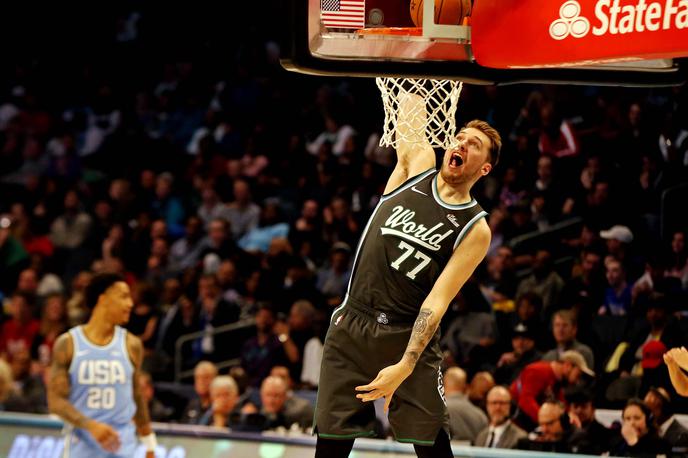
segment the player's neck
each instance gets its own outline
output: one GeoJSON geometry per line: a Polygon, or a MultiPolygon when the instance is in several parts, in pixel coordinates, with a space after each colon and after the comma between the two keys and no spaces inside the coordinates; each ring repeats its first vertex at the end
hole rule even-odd
{"type": "Polygon", "coordinates": [[[112,339],[115,332],[115,325],[108,321],[98,314],[94,313],[89,320],[83,327],[83,331],[89,341],[97,345],[107,345],[112,339]]]}
{"type": "Polygon", "coordinates": [[[469,203],[472,199],[470,195],[470,190],[472,186],[472,183],[466,182],[458,183],[453,185],[445,182],[440,173],[437,176],[437,190],[440,197],[446,203],[454,205],[459,205],[469,203]]]}

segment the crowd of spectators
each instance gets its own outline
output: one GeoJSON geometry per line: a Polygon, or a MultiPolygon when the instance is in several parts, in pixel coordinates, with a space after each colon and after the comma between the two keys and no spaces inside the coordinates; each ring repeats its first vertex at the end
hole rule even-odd
{"type": "MultiPolygon", "coordinates": [[[[212,32],[212,12],[178,13],[167,27],[156,22],[153,13],[143,7],[93,19],[104,27],[93,38],[102,58],[89,63],[40,59],[3,65],[0,87],[0,263],[0,409],[45,412],[45,392],[53,342],[59,334],[87,319],[83,291],[94,272],[112,271],[125,275],[136,301],[127,329],[142,338],[146,351],[144,390],[155,419],[251,430],[310,425],[312,404],[297,394],[317,387],[322,344],[331,312],[345,294],[358,238],[394,164],[394,151],[377,146],[383,113],[373,81],[293,75],[279,67],[277,42],[244,24],[229,32],[212,32]],[[189,383],[184,373],[195,373],[190,405],[165,404],[156,387],[162,382],[189,383]],[[192,31],[163,41],[183,22],[192,31]],[[235,323],[236,330],[216,334],[215,328],[235,323]],[[178,337],[191,333],[198,335],[177,346],[178,337]],[[165,60],[170,48],[182,56],[165,60]]],[[[474,189],[476,198],[488,212],[493,237],[487,258],[450,306],[441,328],[447,365],[447,404],[471,415],[456,436],[484,445],[512,447],[529,440],[522,429],[539,431],[538,442],[561,442],[565,450],[588,450],[580,431],[603,434],[589,412],[596,407],[624,408],[617,452],[631,453],[636,443],[656,447],[672,415],[648,414],[658,404],[685,409],[670,384],[661,356],[670,348],[684,344],[687,326],[688,253],[685,214],[668,205],[666,197],[688,182],[688,92],[685,87],[645,89],[521,85],[511,87],[467,86],[462,93],[459,122],[483,118],[498,128],[504,140],[502,163],[474,189]],[[517,407],[513,430],[504,427],[511,402],[517,407]],[[567,411],[573,420],[557,427],[567,411]],[[567,393],[581,384],[586,391],[567,393]]]]}

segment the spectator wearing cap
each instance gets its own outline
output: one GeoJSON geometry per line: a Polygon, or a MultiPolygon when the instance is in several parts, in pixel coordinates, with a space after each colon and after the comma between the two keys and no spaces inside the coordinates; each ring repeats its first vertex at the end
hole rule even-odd
{"type": "Polygon", "coordinates": [[[512,329],[512,351],[503,353],[500,357],[497,364],[497,368],[495,372],[495,381],[500,384],[510,385],[522,370],[526,366],[541,359],[541,353],[535,348],[535,342],[534,331],[527,324],[520,322],[512,329]]]}
{"type": "Polygon", "coordinates": [[[330,263],[328,267],[323,266],[318,272],[317,276],[316,287],[325,298],[328,304],[333,307],[342,302],[343,300],[351,273],[350,262],[351,249],[345,242],[336,242],[333,246],[330,253],[330,263]]]}
{"type": "Polygon", "coordinates": [[[597,421],[595,417],[595,407],[593,403],[593,394],[590,389],[581,387],[574,387],[565,391],[565,398],[568,405],[568,413],[571,423],[579,429],[572,435],[570,442],[573,453],[596,455],[600,455],[608,451],[610,442],[614,432],[597,421]]]}
{"type": "Polygon", "coordinates": [[[642,374],[640,388],[640,394],[646,393],[652,386],[669,386],[670,380],[667,368],[662,364],[663,360],[663,356],[667,351],[667,347],[663,342],[653,340],[644,344],[642,350],[642,361],[641,359],[642,374]]]}
{"type": "Polygon", "coordinates": [[[637,330],[629,336],[627,347],[621,356],[619,367],[622,376],[634,375],[640,377],[643,373],[643,365],[650,368],[657,367],[661,360],[661,354],[656,354],[658,349],[654,346],[648,347],[645,356],[645,360],[643,364],[643,355],[646,344],[652,341],[661,341],[664,346],[664,351],[679,342],[680,336],[677,324],[671,321],[670,306],[664,296],[655,294],[648,299],[646,306],[645,319],[638,325],[637,330]]]}
{"type": "MultiPolygon", "coordinates": [[[[500,329],[500,336],[506,336],[510,334],[514,327],[520,323],[524,324],[532,334],[537,348],[542,349],[549,341],[550,337],[550,333],[546,326],[543,325],[542,318],[542,299],[535,292],[530,292],[524,294],[516,299],[516,305],[515,312],[510,314],[508,322],[509,327],[500,329]]],[[[498,320],[504,326],[504,320],[498,320]]]]}
{"type": "Polygon", "coordinates": [[[489,422],[488,426],[478,433],[472,445],[481,447],[510,449],[515,447],[518,440],[527,436],[527,432],[517,426],[510,420],[511,396],[507,388],[498,385],[494,387],[488,392],[486,406],[489,422]]]}
{"type": "Polygon", "coordinates": [[[480,431],[487,427],[488,421],[484,412],[479,408],[473,405],[467,397],[466,393],[467,389],[467,376],[465,371],[458,367],[451,367],[444,373],[444,390],[446,398],[446,404],[449,415],[451,438],[457,440],[461,440],[474,441],[480,431]]]}
{"type": "Polygon", "coordinates": [[[566,386],[572,386],[578,383],[582,375],[594,376],[594,372],[590,369],[582,355],[578,351],[570,350],[562,353],[556,361],[539,361],[526,366],[510,387],[511,394],[518,407],[517,423],[526,429],[537,423],[539,408],[543,401],[549,397],[564,401],[563,390],[566,386]]]}
{"type": "Polygon", "coordinates": [[[546,361],[556,361],[565,352],[569,350],[574,350],[582,355],[585,359],[588,367],[594,367],[594,355],[590,347],[577,341],[576,339],[578,328],[576,314],[571,310],[559,310],[554,314],[552,322],[552,333],[557,346],[550,350],[543,355],[542,359],[546,361]]]}
{"type": "Polygon", "coordinates": [[[606,264],[606,278],[609,286],[605,290],[604,301],[598,312],[599,315],[620,316],[627,315],[630,311],[632,303],[632,290],[626,279],[626,274],[622,263],[613,257],[606,264]]]}
{"type": "Polygon", "coordinates": [[[688,453],[688,431],[675,417],[670,394],[664,387],[651,387],[644,397],[644,401],[652,413],[658,426],[658,435],[665,440],[671,445],[673,451],[677,452],[679,448],[681,453],[688,453]]]}
{"type": "Polygon", "coordinates": [[[634,239],[634,235],[630,229],[624,225],[614,225],[607,229],[600,231],[600,237],[605,241],[607,250],[607,255],[616,259],[622,263],[626,269],[628,276],[631,280],[637,279],[642,273],[642,262],[636,257],[634,257],[631,251],[631,244],[634,239]]]}

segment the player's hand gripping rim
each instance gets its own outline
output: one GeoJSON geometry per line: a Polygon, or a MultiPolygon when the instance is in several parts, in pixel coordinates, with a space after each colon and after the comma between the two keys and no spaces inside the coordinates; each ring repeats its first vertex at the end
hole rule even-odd
{"type": "Polygon", "coordinates": [[[385,398],[384,411],[387,412],[394,393],[405,379],[412,373],[412,369],[404,361],[399,363],[386,367],[379,371],[378,375],[373,381],[366,385],[358,386],[354,389],[359,393],[355,396],[363,402],[373,401],[383,397],[385,398]]]}

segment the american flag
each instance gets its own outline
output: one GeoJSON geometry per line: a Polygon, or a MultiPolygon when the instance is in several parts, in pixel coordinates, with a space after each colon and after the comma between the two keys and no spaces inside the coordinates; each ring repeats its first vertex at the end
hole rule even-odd
{"type": "Polygon", "coordinates": [[[363,28],[365,24],[365,0],[321,0],[321,19],[325,27],[332,28],[347,28],[356,29],[363,28]]]}

